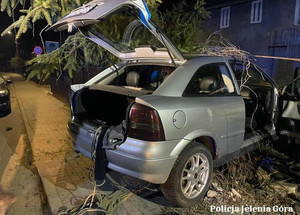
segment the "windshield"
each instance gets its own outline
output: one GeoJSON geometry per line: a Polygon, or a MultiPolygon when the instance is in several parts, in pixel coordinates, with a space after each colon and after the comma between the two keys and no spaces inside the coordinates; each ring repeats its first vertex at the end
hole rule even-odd
{"type": "Polygon", "coordinates": [[[89,25],[82,28],[82,30],[86,32],[90,32],[104,41],[116,49],[121,52],[128,52],[134,50],[134,48],[144,46],[152,46],[158,48],[163,48],[163,46],[155,36],[137,19],[135,19],[132,15],[128,15],[124,13],[125,14],[116,14],[111,16],[111,17],[104,20],[100,20],[98,23],[89,25]]]}

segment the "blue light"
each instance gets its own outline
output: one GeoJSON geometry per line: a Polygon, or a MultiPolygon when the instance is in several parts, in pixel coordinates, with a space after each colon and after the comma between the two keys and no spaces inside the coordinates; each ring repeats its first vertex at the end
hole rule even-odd
{"type": "Polygon", "coordinates": [[[144,6],[148,14],[148,19],[150,20],[151,19],[151,15],[149,10],[144,0],[143,2],[144,6]]]}
{"type": "Polygon", "coordinates": [[[147,21],[151,19],[151,15],[149,10],[145,2],[143,1],[144,6],[148,15],[148,19],[145,17],[142,11],[140,10],[139,9],[140,13],[140,16],[141,20],[146,27],[151,30],[151,28],[148,23],[149,22],[147,21]]]}

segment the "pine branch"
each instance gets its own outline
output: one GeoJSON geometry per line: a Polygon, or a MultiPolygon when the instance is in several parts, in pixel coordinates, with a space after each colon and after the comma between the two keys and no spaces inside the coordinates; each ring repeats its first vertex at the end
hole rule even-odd
{"type": "Polygon", "coordinates": [[[49,12],[44,9],[41,9],[41,11],[43,14],[48,24],[48,25],[52,25],[51,17],[49,13],[49,12]]]}
{"type": "Polygon", "coordinates": [[[1,34],[1,36],[3,36],[7,34],[13,29],[19,27],[22,23],[25,17],[25,15],[22,16],[18,19],[20,20],[18,20],[5,29],[1,34]]]}
{"type": "Polygon", "coordinates": [[[6,10],[8,9],[6,8],[11,8],[10,1],[8,0],[2,0],[1,3],[1,12],[5,11],[6,10]]]}

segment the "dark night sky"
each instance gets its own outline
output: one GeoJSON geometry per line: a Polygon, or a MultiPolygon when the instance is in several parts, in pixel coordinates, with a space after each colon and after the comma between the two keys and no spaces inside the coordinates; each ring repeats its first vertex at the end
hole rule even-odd
{"type": "MultiPolygon", "coordinates": [[[[33,51],[33,47],[37,45],[43,46],[42,45],[39,35],[40,30],[46,25],[46,22],[42,21],[38,21],[35,26],[35,36],[33,36],[32,29],[28,29],[28,31],[24,34],[21,37],[18,41],[19,45],[20,53],[21,57],[25,59],[29,59],[31,58],[31,54],[33,51]]],[[[11,35],[5,35],[4,37],[0,37],[0,61],[6,61],[11,59],[15,55],[14,32],[13,30],[11,35]]],[[[12,18],[8,16],[6,12],[0,12],[0,33],[12,23],[12,18]]],[[[48,31],[50,32],[44,32],[43,35],[44,40],[59,41],[59,33],[52,32],[48,31]]]]}
{"type": "MultiPolygon", "coordinates": [[[[13,35],[7,35],[3,37],[0,37],[0,60],[7,59],[9,59],[14,56],[15,52],[14,37],[13,35]]],[[[8,17],[6,13],[0,12],[0,32],[2,32],[11,22],[12,24],[12,18],[8,17]]]]}

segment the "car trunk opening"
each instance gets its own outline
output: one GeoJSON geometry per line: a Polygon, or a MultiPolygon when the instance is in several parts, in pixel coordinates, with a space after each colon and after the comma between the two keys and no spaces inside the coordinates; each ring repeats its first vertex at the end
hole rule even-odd
{"type": "Polygon", "coordinates": [[[93,84],[78,91],[73,95],[72,102],[72,114],[77,121],[101,121],[106,123],[109,125],[117,125],[126,119],[126,112],[128,108],[134,101],[136,97],[152,94],[167,77],[173,72],[175,68],[171,66],[157,65],[131,65],[120,69],[118,71],[114,71],[106,77],[93,84]]]}
{"type": "Polygon", "coordinates": [[[126,113],[128,108],[134,101],[137,96],[147,95],[152,93],[152,91],[146,90],[137,90],[133,88],[127,87],[114,86],[104,85],[99,85],[95,84],[81,90],[77,94],[76,104],[74,108],[74,116],[80,121],[89,121],[89,123],[96,124],[102,122],[108,125],[118,125],[122,123],[122,121],[126,119],[126,113]]]}
{"type": "Polygon", "coordinates": [[[127,137],[127,132],[130,137],[142,139],[160,140],[164,139],[163,129],[160,123],[159,117],[155,110],[145,106],[141,108],[133,105],[136,98],[151,94],[155,91],[166,78],[173,72],[175,68],[171,66],[163,64],[153,65],[154,63],[146,65],[135,64],[133,65],[126,65],[115,70],[111,70],[110,73],[101,74],[91,83],[82,88],[75,91],[72,97],[71,104],[71,112],[72,116],[68,124],[69,131],[76,146],[77,150],[89,157],[91,156],[91,146],[97,131],[101,130],[101,134],[105,133],[103,144],[104,148],[114,149],[116,145],[122,144],[127,137]],[[136,110],[135,115],[129,116],[134,106],[136,110]],[[129,134],[130,128],[132,132],[129,134]],[[144,134],[141,136],[138,134],[144,134]]]}
{"type": "Polygon", "coordinates": [[[77,148],[82,152],[90,155],[95,161],[94,175],[96,184],[101,182],[105,177],[105,168],[106,164],[105,155],[107,149],[112,150],[116,149],[116,146],[121,144],[125,141],[126,137],[127,112],[131,106],[135,98],[135,97],[151,93],[153,91],[142,90],[121,86],[94,84],[78,91],[74,96],[76,100],[75,104],[73,104],[73,114],[75,123],[69,123],[70,130],[76,133],[72,128],[78,128],[77,134],[84,136],[84,138],[86,144],[78,143],[77,148]]]}

